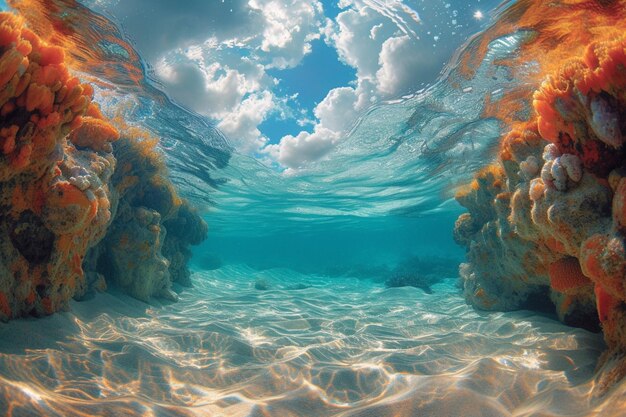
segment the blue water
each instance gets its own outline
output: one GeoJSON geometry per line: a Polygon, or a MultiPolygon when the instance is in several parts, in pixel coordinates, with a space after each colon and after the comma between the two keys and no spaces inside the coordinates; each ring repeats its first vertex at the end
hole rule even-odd
{"type": "Polygon", "coordinates": [[[99,64],[84,74],[102,82],[95,96],[110,116],[123,106],[126,119],[159,135],[173,180],[186,198],[198,206],[210,227],[210,238],[195,249],[191,264],[194,288],[182,290],[179,302],[148,305],[112,291],[85,302],[72,304],[72,310],[39,320],[19,320],[0,327],[0,414],[15,416],[278,416],[550,416],[621,415],[619,409],[626,406],[626,388],[619,386],[605,397],[599,398],[593,371],[604,346],[601,335],[563,326],[553,317],[524,311],[509,313],[477,312],[465,303],[458,288],[458,268],[464,252],[451,241],[454,222],[461,210],[452,198],[454,188],[491,159],[503,126],[498,120],[481,118],[486,92],[496,96],[517,85],[506,68],[493,63],[511,55],[528,34],[520,32],[494,41],[473,79],[458,75],[453,57],[441,80],[428,88],[368,109],[340,142],[332,159],[322,160],[295,175],[286,175],[254,158],[238,153],[209,121],[171,101],[149,77],[149,70],[137,55],[133,65],[144,77],[139,84],[129,82],[122,70],[112,79],[101,69],[130,59],[125,52],[103,41],[105,34],[122,39],[117,27],[95,22],[84,36],[99,64]],[[398,276],[412,279],[420,285],[388,288],[398,276]]]}
{"type": "Polygon", "coordinates": [[[346,277],[334,278],[282,268],[259,270],[243,265],[229,265],[213,271],[198,271],[193,274],[194,290],[184,291],[178,303],[148,306],[121,294],[103,294],[92,302],[72,303],[72,311],[39,320],[15,321],[1,327],[0,396],[13,402],[0,404],[6,415],[25,416],[141,415],[160,416],[528,416],[532,415],[581,416],[596,410],[603,416],[609,416],[624,392],[616,392],[610,404],[593,398],[593,373],[596,357],[604,347],[600,338],[584,330],[567,328],[551,319],[528,312],[502,313],[479,313],[464,303],[452,277],[440,280],[429,295],[417,288],[387,288],[370,280],[346,277]],[[260,279],[266,284],[264,290],[257,289],[260,279]]]}

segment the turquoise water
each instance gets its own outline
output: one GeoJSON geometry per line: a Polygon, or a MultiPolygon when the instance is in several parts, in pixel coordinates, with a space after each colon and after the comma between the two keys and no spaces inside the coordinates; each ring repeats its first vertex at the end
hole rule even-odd
{"type": "Polygon", "coordinates": [[[451,276],[433,285],[432,295],[417,288],[387,288],[368,279],[334,278],[282,268],[259,270],[243,265],[229,265],[216,270],[194,272],[194,289],[182,292],[178,303],[148,306],[121,294],[102,294],[94,302],[73,303],[72,311],[39,320],[15,321],[0,328],[3,352],[0,356],[2,398],[11,399],[11,413],[6,402],[2,405],[4,414],[19,416],[43,415],[54,416],[114,415],[183,416],[543,416],[620,415],[612,412],[623,394],[618,390],[607,402],[592,397],[595,360],[604,347],[601,338],[584,330],[567,328],[552,319],[528,312],[480,313],[465,304],[451,276]],[[267,286],[262,290],[255,288],[261,279],[267,286]]]}
{"type": "Polygon", "coordinates": [[[256,159],[239,153],[208,120],[172,102],[148,76],[133,84],[122,68],[112,73],[103,70],[129,60],[142,75],[150,72],[139,56],[132,59],[103,39],[123,39],[118,28],[90,19],[80,34],[93,49],[76,53],[94,54],[88,75],[103,80],[95,96],[110,116],[122,105],[127,121],[148,128],[157,136],[180,194],[197,205],[210,227],[210,238],[195,249],[191,264],[194,288],[179,290],[180,301],[172,304],[156,300],[151,306],[112,291],[85,302],[72,303],[72,311],[37,320],[16,320],[0,328],[0,414],[14,416],[303,416],[618,416],[625,403],[626,389],[621,386],[600,398],[593,370],[604,347],[601,335],[561,325],[552,315],[527,312],[483,313],[467,306],[458,287],[458,268],[465,254],[452,240],[453,223],[462,210],[452,199],[453,189],[491,159],[504,126],[497,120],[482,118],[485,93],[497,96],[516,86],[506,67],[494,63],[512,55],[528,34],[520,31],[494,41],[473,79],[460,77],[453,57],[440,81],[426,89],[368,109],[338,145],[332,159],[319,161],[294,175],[286,175],[256,159]],[[398,281],[413,285],[397,287],[398,281]]]}

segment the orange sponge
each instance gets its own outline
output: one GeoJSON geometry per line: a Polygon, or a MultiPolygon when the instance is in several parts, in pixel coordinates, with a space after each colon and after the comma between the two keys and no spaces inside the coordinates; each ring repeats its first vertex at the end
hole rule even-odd
{"type": "Polygon", "coordinates": [[[577,258],[571,257],[567,257],[552,263],[549,267],[550,284],[554,290],[563,293],[568,293],[579,288],[590,284],[592,282],[583,273],[577,258]]]}
{"type": "Polygon", "coordinates": [[[70,133],[69,139],[74,145],[82,147],[88,147],[96,151],[100,151],[111,152],[112,149],[110,143],[118,140],[120,136],[118,131],[109,123],[101,119],[86,116],[82,118],[82,125],[70,133]]]}
{"type": "Polygon", "coordinates": [[[619,300],[612,296],[604,289],[602,285],[598,283],[595,286],[595,290],[596,302],[599,320],[604,323],[609,317],[610,312],[619,304],[619,300]]]}

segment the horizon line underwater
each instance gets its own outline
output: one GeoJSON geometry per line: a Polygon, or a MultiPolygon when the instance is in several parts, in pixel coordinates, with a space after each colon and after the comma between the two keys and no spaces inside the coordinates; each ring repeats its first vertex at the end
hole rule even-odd
{"type": "Polygon", "coordinates": [[[54,416],[239,417],[619,417],[626,411],[626,0],[393,0],[236,0],[171,2],[167,0],[0,0],[0,415],[8,417],[54,416]]]}

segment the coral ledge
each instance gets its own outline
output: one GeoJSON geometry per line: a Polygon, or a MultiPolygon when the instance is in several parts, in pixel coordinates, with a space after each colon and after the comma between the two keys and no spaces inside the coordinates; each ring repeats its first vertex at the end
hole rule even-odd
{"type": "Polygon", "coordinates": [[[176,298],[171,289],[172,280],[189,286],[189,274],[185,266],[189,255],[188,246],[203,241],[208,227],[193,209],[177,196],[153,141],[133,137],[131,129],[121,135],[115,127],[103,117],[97,104],[92,102],[93,88],[71,75],[64,63],[64,49],[48,45],[24,25],[20,18],[8,13],[0,13],[0,320],[27,315],[41,316],[67,308],[70,298],[82,298],[113,283],[139,299],[146,300],[153,296],[176,298]],[[164,231],[171,223],[173,227],[169,234],[164,231]]]}

